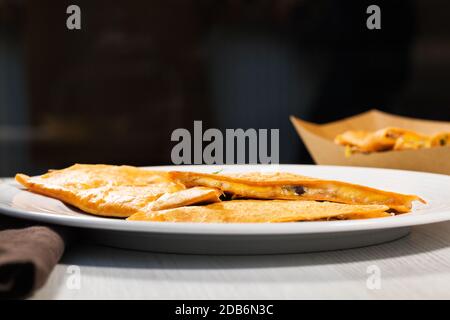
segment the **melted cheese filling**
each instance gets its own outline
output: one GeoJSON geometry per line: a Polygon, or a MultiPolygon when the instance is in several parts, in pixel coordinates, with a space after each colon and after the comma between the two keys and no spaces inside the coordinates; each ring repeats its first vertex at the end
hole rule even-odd
{"type": "Polygon", "coordinates": [[[368,192],[346,184],[338,185],[329,183],[325,183],[320,185],[274,185],[272,186],[250,185],[234,182],[216,180],[202,177],[190,182],[191,186],[199,185],[218,188],[227,193],[231,193],[234,197],[239,198],[243,197],[260,199],[313,200],[319,200],[337,202],[349,204],[384,204],[400,212],[407,212],[411,207],[411,201],[406,200],[402,201],[381,192],[368,192]],[[299,186],[303,192],[300,195],[297,191],[299,186]]]}

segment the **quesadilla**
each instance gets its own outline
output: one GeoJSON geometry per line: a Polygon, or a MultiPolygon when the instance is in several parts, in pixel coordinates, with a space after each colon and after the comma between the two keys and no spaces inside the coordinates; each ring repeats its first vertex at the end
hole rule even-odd
{"type": "Polygon", "coordinates": [[[414,200],[424,201],[416,196],[389,192],[344,182],[307,177],[290,173],[255,173],[211,174],[174,171],[170,172],[146,170],[128,166],[94,165],[77,164],[63,170],[52,170],[42,176],[32,177],[22,174],[16,174],[16,180],[30,191],[61,200],[88,213],[101,216],[129,218],[128,220],[188,222],[278,222],[389,217],[392,210],[399,212],[408,212],[414,200]]]}
{"type": "Polygon", "coordinates": [[[148,205],[165,193],[175,192],[185,189],[184,185],[172,181],[166,172],[146,170],[128,166],[90,165],[75,164],[69,168],[51,171],[38,177],[32,177],[22,174],[16,174],[16,180],[28,189],[33,192],[59,199],[86,212],[97,215],[115,217],[127,217],[148,205]]]}
{"type": "Polygon", "coordinates": [[[273,200],[230,200],[203,206],[193,206],[157,211],[141,211],[131,216],[126,220],[134,221],[185,222],[208,223],[265,223],[305,221],[340,219],[350,219],[384,217],[391,216],[386,212],[390,207],[383,205],[350,205],[327,202],[307,201],[273,200]]]}
{"type": "Polygon", "coordinates": [[[218,174],[210,174],[190,172],[172,171],[169,176],[188,187],[202,186],[220,189],[224,194],[229,194],[234,198],[271,199],[300,200],[311,200],[326,201],[349,204],[380,205],[386,205],[391,209],[401,213],[410,211],[414,200],[424,201],[416,195],[408,195],[385,191],[349,183],[330,180],[319,179],[288,173],[255,173],[233,174],[222,175],[218,174]]]}
{"type": "Polygon", "coordinates": [[[342,145],[348,148],[346,151],[350,154],[354,152],[361,152],[366,153],[379,151],[398,150],[413,150],[438,146],[444,146],[448,144],[450,133],[440,133],[433,135],[426,135],[413,131],[400,128],[389,127],[374,131],[350,130],[336,136],[334,140],[336,144],[342,145]]]}

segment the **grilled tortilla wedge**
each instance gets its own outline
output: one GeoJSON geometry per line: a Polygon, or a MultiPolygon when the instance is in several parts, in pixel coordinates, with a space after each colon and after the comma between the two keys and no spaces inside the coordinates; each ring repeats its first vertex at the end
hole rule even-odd
{"type": "Polygon", "coordinates": [[[206,203],[221,202],[220,197],[222,193],[218,189],[214,188],[202,187],[194,187],[170,193],[166,193],[150,204],[149,208],[152,210],[162,210],[166,209],[179,207],[199,203],[206,203]]]}
{"type": "Polygon", "coordinates": [[[128,217],[166,193],[179,191],[185,189],[184,185],[171,180],[166,172],[151,171],[128,166],[92,165],[75,164],[69,168],[51,171],[38,177],[31,177],[21,174],[16,174],[16,180],[28,189],[33,192],[59,199],[86,212],[97,215],[115,217],[128,217]]]}
{"type": "Polygon", "coordinates": [[[135,221],[184,222],[209,223],[258,223],[281,222],[308,221],[338,219],[355,219],[364,218],[387,217],[392,216],[386,212],[390,207],[383,205],[352,205],[327,202],[284,200],[233,200],[210,204],[206,206],[193,206],[157,211],[141,211],[131,216],[126,220],[135,221]]]}
{"type": "Polygon", "coordinates": [[[412,206],[412,201],[417,200],[424,202],[422,199],[414,195],[408,195],[385,191],[359,185],[343,182],[319,179],[288,173],[257,173],[229,174],[225,175],[175,171],[169,172],[169,174],[172,178],[188,187],[203,186],[215,188],[219,189],[225,193],[230,194],[235,198],[274,199],[299,200],[310,200],[327,201],[347,204],[372,205],[386,205],[391,209],[400,213],[409,212],[412,206]]]}

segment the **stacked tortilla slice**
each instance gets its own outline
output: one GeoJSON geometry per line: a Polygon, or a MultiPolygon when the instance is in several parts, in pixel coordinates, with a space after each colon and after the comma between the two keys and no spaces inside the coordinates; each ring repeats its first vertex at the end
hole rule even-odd
{"type": "Polygon", "coordinates": [[[247,222],[283,222],[384,217],[397,213],[410,212],[413,200],[424,201],[416,196],[389,192],[343,182],[306,177],[289,173],[252,173],[223,175],[176,171],[168,172],[146,170],[128,166],[92,165],[77,165],[61,170],[54,170],[35,178],[18,173],[16,180],[31,191],[61,200],[90,214],[112,217],[125,217],[129,220],[146,221],[242,223],[247,222]]]}

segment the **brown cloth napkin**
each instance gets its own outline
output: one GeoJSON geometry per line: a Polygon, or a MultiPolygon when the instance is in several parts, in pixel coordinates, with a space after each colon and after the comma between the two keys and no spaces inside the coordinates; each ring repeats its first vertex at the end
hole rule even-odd
{"type": "Polygon", "coordinates": [[[0,229],[9,228],[0,232],[0,298],[22,298],[30,296],[33,292],[44,285],[49,275],[61,257],[65,249],[66,231],[63,229],[47,226],[29,226],[25,228],[16,229],[18,226],[23,227],[25,222],[18,222],[8,218],[0,217],[0,229]]]}

